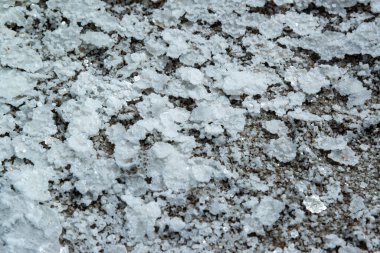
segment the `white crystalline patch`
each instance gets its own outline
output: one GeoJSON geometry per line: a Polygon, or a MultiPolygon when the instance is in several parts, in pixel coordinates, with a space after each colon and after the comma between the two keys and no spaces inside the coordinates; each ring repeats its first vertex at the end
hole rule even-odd
{"type": "Polygon", "coordinates": [[[288,162],[292,160],[296,157],[297,145],[292,142],[290,138],[284,137],[280,137],[280,138],[273,140],[269,141],[271,142],[265,146],[265,150],[266,150],[268,156],[273,157],[274,157],[281,162],[288,162]]]}
{"type": "MultiPolygon", "coordinates": [[[[353,32],[345,34],[338,32],[327,31],[323,33],[315,33],[299,38],[282,37],[277,41],[280,43],[292,47],[300,47],[306,49],[312,50],[320,55],[322,60],[329,60],[335,57],[342,58],[346,55],[363,54],[369,54],[375,57],[380,56],[380,47],[374,46],[380,43],[380,38],[379,34],[380,28],[377,20],[373,22],[362,22],[353,32]]],[[[345,2],[344,0],[339,2],[345,2]]]]}
{"type": "Polygon", "coordinates": [[[352,78],[348,76],[345,76],[335,84],[334,87],[339,93],[340,95],[344,96],[348,96],[348,101],[347,106],[350,107],[356,106],[364,104],[366,100],[370,99],[371,95],[371,90],[366,89],[358,79],[352,78]]]}
{"type": "Polygon", "coordinates": [[[99,101],[87,98],[84,102],[78,102],[72,99],[63,104],[60,108],[61,114],[65,121],[70,122],[68,128],[68,132],[72,134],[82,134],[88,136],[92,136],[98,133],[101,123],[99,115],[96,110],[101,107],[101,103],[99,101]]]}
{"type": "Polygon", "coordinates": [[[371,2],[371,11],[375,13],[380,13],[380,0],[373,0],[369,1],[371,2]]]}
{"type": "Polygon", "coordinates": [[[24,158],[28,159],[33,162],[36,167],[41,166],[46,166],[46,155],[45,157],[46,150],[40,145],[38,141],[31,137],[22,135],[17,135],[14,137],[12,137],[12,145],[14,148],[14,152],[17,157],[22,159],[24,158]]]}
{"type": "Polygon", "coordinates": [[[280,20],[279,20],[278,16],[274,16],[273,18],[265,20],[265,21],[259,23],[258,26],[260,33],[267,39],[272,39],[280,36],[282,32],[284,25],[282,21],[280,20]]]}
{"type": "Polygon", "coordinates": [[[42,40],[44,44],[47,48],[51,54],[59,56],[65,56],[67,52],[78,48],[81,42],[79,38],[81,28],[74,24],[75,25],[65,26],[59,26],[56,30],[52,31],[46,31],[42,40]]]}
{"type": "Polygon", "coordinates": [[[41,201],[46,201],[51,198],[50,194],[48,190],[48,181],[51,176],[51,171],[45,168],[43,169],[37,169],[28,167],[24,167],[17,170],[13,170],[7,173],[7,176],[14,186],[16,190],[20,191],[23,195],[32,200],[41,201]]]}
{"type": "Polygon", "coordinates": [[[307,197],[303,200],[303,204],[307,210],[311,212],[312,213],[320,213],[328,208],[326,206],[320,199],[319,196],[315,195],[310,195],[312,196],[307,197]]]}
{"type": "Polygon", "coordinates": [[[33,116],[31,121],[26,123],[24,127],[23,128],[23,132],[29,135],[29,136],[33,136],[43,138],[50,136],[56,133],[57,132],[57,128],[53,119],[53,114],[50,109],[45,106],[40,106],[42,107],[38,107],[33,110],[33,116]]]}
{"type": "Polygon", "coordinates": [[[350,205],[349,206],[349,210],[351,213],[351,215],[350,216],[354,218],[360,218],[363,214],[363,213],[366,209],[363,198],[355,194],[354,194],[351,199],[350,205]]]}
{"type": "Polygon", "coordinates": [[[60,247],[59,238],[62,231],[58,214],[50,208],[43,205],[39,205],[37,201],[33,201],[13,192],[6,192],[4,188],[0,194],[0,221],[0,237],[3,243],[1,246],[2,252],[59,252],[60,247]]]}
{"type": "Polygon", "coordinates": [[[167,57],[168,56],[172,58],[177,58],[186,53],[189,51],[189,46],[186,41],[187,36],[185,32],[177,29],[165,29],[162,33],[162,37],[164,41],[166,41],[169,45],[169,46],[166,50],[167,57]]]}
{"type": "MultiPolygon", "coordinates": [[[[106,245],[104,251],[104,253],[127,253],[127,251],[126,246],[122,245],[123,244],[119,244],[117,245],[106,245]]],[[[69,253],[68,251],[67,253],[69,253]]]]}
{"type": "Polygon", "coordinates": [[[70,148],[76,152],[83,154],[89,153],[93,152],[93,145],[92,141],[82,134],[80,134],[79,133],[71,136],[67,139],[67,143],[70,148]]]}
{"type": "Polygon", "coordinates": [[[269,120],[271,121],[266,121],[263,123],[263,127],[269,132],[273,134],[284,135],[285,135],[288,133],[288,129],[284,122],[280,120],[269,120]]]}
{"type": "Polygon", "coordinates": [[[285,80],[290,81],[293,86],[297,86],[304,92],[308,94],[314,94],[318,93],[321,89],[322,87],[326,87],[330,85],[330,81],[326,79],[326,77],[322,74],[320,72],[318,68],[314,68],[309,71],[307,71],[303,69],[298,70],[293,67],[291,67],[286,71],[285,76],[285,80]]]}
{"type": "Polygon", "coordinates": [[[193,178],[197,181],[200,182],[204,182],[206,183],[210,181],[213,172],[213,168],[209,166],[205,165],[193,165],[195,166],[191,166],[191,170],[193,178]]]}
{"type": "Polygon", "coordinates": [[[328,156],[328,157],[336,162],[340,163],[340,164],[353,166],[359,163],[359,158],[355,153],[350,147],[346,146],[344,149],[340,150],[333,150],[328,156]]]}
{"type": "Polygon", "coordinates": [[[38,82],[30,80],[26,74],[20,71],[16,70],[12,70],[0,69],[0,97],[6,98],[7,99],[11,99],[15,97],[23,95],[27,95],[33,88],[36,84],[38,82]]]}
{"type": "Polygon", "coordinates": [[[328,136],[321,136],[323,135],[316,137],[315,145],[318,149],[327,150],[343,150],[347,146],[347,142],[344,138],[343,136],[338,136],[335,138],[328,136]]]}
{"type": "Polygon", "coordinates": [[[12,138],[6,137],[0,137],[0,162],[4,160],[5,159],[11,158],[14,153],[14,151],[11,144],[12,144],[11,139],[12,138]]]}
{"type": "Polygon", "coordinates": [[[168,97],[163,97],[157,94],[152,93],[148,96],[144,97],[144,100],[136,105],[137,108],[140,114],[143,118],[154,118],[171,108],[174,106],[169,102],[168,97]]]}
{"type": "Polygon", "coordinates": [[[305,100],[305,94],[301,92],[291,92],[286,96],[278,96],[272,100],[268,100],[270,101],[264,99],[260,104],[262,109],[267,110],[274,111],[278,116],[282,116],[287,113],[286,112],[287,110],[292,109],[297,106],[301,106],[302,104],[305,100]]]}
{"type": "Polygon", "coordinates": [[[285,208],[285,204],[282,202],[271,197],[265,196],[260,202],[256,209],[253,211],[253,215],[252,216],[257,219],[258,219],[261,224],[267,226],[273,226],[274,223],[280,218],[280,214],[283,210],[285,208]]]}
{"type": "Polygon", "coordinates": [[[150,239],[153,235],[154,231],[154,226],[156,221],[161,215],[161,210],[159,205],[155,202],[143,203],[142,199],[134,197],[128,193],[128,194],[121,196],[122,200],[127,203],[127,207],[125,209],[125,214],[128,221],[127,225],[128,229],[128,234],[132,239],[142,240],[146,234],[150,239]]]}
{"type": "Polygon", "coordinates": [[[289,117],[295,119],[309,122],[316,121],[322,121],[322,118],[319,116],[311,113],[307,111],[303,111],[301,108],[297,108],[293,111],[289,111],[287,114],[289,117]]]}
{"type": "Polygon", "coordinates": [[[178,75],[180,76],[182,80],[189,82],[194,85],[199,85],[203,83],[204,78],[204,74],[199,70],[195,68],[187,67],[182,67],[177,70],[178,75]]]}
{"type": "Polygon", "coordinates": [[[278,6],[286,4],[293,3],[293,0],[274,0],[275,4],[278,6]]]}
{"type": "Polygon", "coordinates": [[[67,57],[63,57],[59,60],[57,60],[52,63],[53,68],[59,79],[65,81],[74,76],[75,76],[77,70],[81,68],[81,64],[78,62],[73,61],[69,58],[67,57]]]}
{"type": "Polygon", "coordinates": [[[175,217],[171,218],[168,222],[169,227],[172,231],[176,232],[180,232],[184,227],[185,229],[186,224],[181,218],[177,217],[175,217]]]}
{"type": "Polygon", "coordinates": [[[256,101],[252,98],[250,97],[246,97],[248,98],[245,98],[242,104],[242,106],[246,108],[249,113],[259,114],[261,109],[261,105],[256,101]]]}
{"type": "Polygon", "coordinates": [[[135,14],[133,14],[127,15],[129,14],[125,15],[124,16],[121,21],[121,25],[125,30],[124,32],[125,36],[129,37],[133,37],[139,40],[143,40],[147,35],[147,34],[150,30],[150,25],[146,17],[142,18],[142,17],[135,14]]]}
{"type": "Polygon", "coordinates": [[[111,159],[97,159],[93,162],[81,163],[76,163],[71,165],[71,170],[73,174],[79,180],[75,183],[75,187],[80,193],[85,194],[89,192],[96,198],[101,192],[106,190],[110,188],[114,183],[119,171],[116,166],[115,162],[111,159]]]}
{"type": "Polygon", "coordinates": [[[119,142],[115,142],[114,154],[115,160],[115,161],[119,167],[127,169],[131,168],[134,164],[133,165],[133,160],[138,154],[138,152],[140,148],[140,146],[133,144],[121,141],[119,142]]]}
{"type": "Polygon", "coordinates": [[[190,185],[190,167],[187,163],[186,157],[182,154],[173,146],[167,143],[157,142],[151,147],[152,155],[149,170],[152,175],[159,174],[162,178],[166,187],[174,191],[179,191],[188,189],[190,185]]]}
{"type": "Polygon", "coordinates": [[[213,134],[220,133],[222,125],[226,129],[229,134],[234,135],[240,132],[244,129],[245,121],[244,113],[246,112],[244,109],[234,108],[229,105],[226,101],[214,101],[212,102],[202,102],[192,111],[191,115],[190,120],[200,124],[202,126],[203,126],[206,133],[211,135],[213,134]]]}
{"type": "Polygon", "coordinates": [[[229,72],[220,85],[224,92],[229,95],[240,95],[244,94],[253,95],[260,95],[264,93],[269,85],[280,81],[277,75],[269,72],[265,72],[257,71],[259,72],[236,71],[229,72]]]}
{"type": "Polygon", "coordinates": [[[34,50],[26,46],[21,46],[16,43],[5,43],[2,45],[0,45],[0,61],[1,65],[10,67],[17,68],[30,72],[35,72],[43,67],[43,63],[41,58],[39,54],[34,50]]]}
{"type": "MultiPolygon", "coordinates": [[[[0,113],[0,135],[11,132],[15,127],[15,120],[12,116],[8,114],[6,115],[1,115],[0,113]]],[[[1,83],[1,79],[0,81],[1,83]]],[[[1,98],[1,94],[0,96],[1,98]]]]}
{"type": "Polygon", "coordinates": [[[125,136],[126,138],[126,130],[124,126],[120,123],[118,123],[116,124],[111,126],[107,128],[106,133],[107,136],[109,141],[114,144],[115,144],[122,141],[126,141],[125,136]]]}
{"type": "Polygon", "coordinates": [[[67,145],[62,145],[62,142],[56,139],[52,139],[52,141],[47,143],[45,143],[51,147],[47,152],[47,158],[48,162],[56,167],[64,167],[69,164],[74,156],[74,151],[70,149],[67,145]]]}
{"type": "MultiPolygon", "coordinates": [[[[283,15],[283,19],[286,24],[296,33],[300,35],[306,35],[319,32],[322,30],[323,26],[323,22],[317,17],[311,14],[292,12],[294,11],[288,11],[283,15]]],[[[292,3],[294,2],[291,0],[285,0],[292,3]]]]}
{"type": "Polygon", "coordinates": [[[324,242],[325,246],[324,247],[328,249],[333,249],[337,247],[338,246],[342,246],[346,245],[346,242],[342,239],[336,235],[334,234],[330,234],[326,236],[325,235],[324,242]]]}
{"type": "Polygon", "coordinates": [[[86,44],[90,44],[100,48],[103,47],[110,47],[113,45],[114,41],[110,36],[102,32],[87,31],[85,34],[81,34],[80,36],[81,40],[85,42],[86,44]]]}

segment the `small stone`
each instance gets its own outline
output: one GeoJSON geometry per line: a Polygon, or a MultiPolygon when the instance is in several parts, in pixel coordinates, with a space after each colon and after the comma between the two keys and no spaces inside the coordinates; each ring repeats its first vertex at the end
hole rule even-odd
{"type": "Polygon", "coordinates": [[[307,210],[311,212],[311,213],[315,213],[317,214],[327,209],[327,208],[324,203],[320,200],[319,196],[315,195],[311,195],[313,196],[306,197],[303,202],[303,203],[307,210]]]}

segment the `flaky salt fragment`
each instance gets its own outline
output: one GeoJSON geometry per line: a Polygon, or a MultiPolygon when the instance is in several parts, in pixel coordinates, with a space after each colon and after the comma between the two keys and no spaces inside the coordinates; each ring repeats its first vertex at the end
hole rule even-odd
{"type": "Polygon", "coordinates": [[[312,195],[304,199],[303,204],[306,208],[306,209],[312,213],[320,213],[328,208],[326,206],[320,199],[319,196],[315,195],[312,195]]]}

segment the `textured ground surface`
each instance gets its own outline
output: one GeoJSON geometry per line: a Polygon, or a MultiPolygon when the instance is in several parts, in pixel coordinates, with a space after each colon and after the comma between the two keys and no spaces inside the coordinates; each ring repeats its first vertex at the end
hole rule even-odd
{"type": "Polygon", "coordinates": [[[204,0],[136,1],[108,0],[0,0],[0,253],[44,253],[207,252],[328,252],[351,253],[380,252],[380,16],[380,0],[204,0]]]}

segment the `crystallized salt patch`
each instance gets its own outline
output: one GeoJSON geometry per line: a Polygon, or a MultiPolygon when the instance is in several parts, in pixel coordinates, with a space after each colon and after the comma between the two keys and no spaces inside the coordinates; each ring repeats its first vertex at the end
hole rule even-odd
{"type": "Polygon", "coordinates": [[[109,47],[113,45],[114,41],[110,36],[104,33],[100,32],[87,31],[85,34],[81,34],[80,37],[85,43],[95,45],[93,46],[100,47],[109,47]]]}
{"type": "Polygon", "coordinates": [[[320,200],[319,196],[315,195],[311,195],[313,196],[306,197],[303,201],[303,205],[307,208],[306,209],[312,213],[320,213],[325,210],[327,209],[327,208],[324,203],[320,200]]]}
{"type": "Polygon", "coordinates": [[[338,136],[335,138],[328,136],[318,136],[316,140],[315,146],[319,149],[326,150],[342,150],[346,147],[347,143],[343,136],[338,136]]]}
{"type": "Polygon", "coordinates": [[[226,94],[231,95],[239,95],[243,94],[254,95],[260,95],[264,93],[269,85],[278,82],[279,80],[277,75],[264,71],[262,72],[234,71],[230,71],[227,75],[222,82],[221,87],[226,94]]]}
{"type": "Polygon", "coordinates": [[[32,200],[42,201],[46,201],[50,199],[50,194],[48,190],[48,182],[51,171],[47,169],[40,169],[30,168],[25,166],[18,170],[13,170],[8,173],[7,172],[7,176],[17,190],[21,192],[25,196],[32,200]]]}
{"type": "Polygon", "coordinates": [[[300,88],[304,93],[309,94],[315,94],[319,92],[321,88],[329,85],[330,81],[326,79],[325,75],[320,72],[322,71],[318,68],[314,68],[309,71],[303,69],[299,69],[292,66],[286,70],[284,76],[285,80],[290,82],[292,86],[300,88]]]}
{"type": "Polygon", "coordinates": [[[195,165],[191,167],[192,174],[195,180],[199,182],[209,182],[211,178],[213,170],[210,166],[204,165],[195,165]]]}
{"type": "Polygon", "coordinates": [[[284,135],[286,135],[288,131],[288,129],[284,122],[280,120],[269,120],[271,121],[266,121],[263,123],[263,127],[269,132],[273,134],[284,135]]]}
{"type": "Polygon", "coordinates": [[[33,88],[36,84],[38,82],[30,80],[25,73],[17,70],[12,70],[0,69],[0,97],[6,98],[7,99],[11,99],[18,96],[28,94],[33,88]]]}
{"type": "Polygon", "coordinates": [[[296,156],[297,145],[292,142],[289,138],[285,137],[281,137],[275,140],[271,140],[270,143],[265,146],[265,149],[267,153],[270,157],[274,157],[278,160],[282,162],[288,162],[294,159],[296,156]]]}
{"type": "Polygon", "coordinates": [[[9,44],[1,45],[0,43],[0,61],[3,66],[7,66],[24,70],[28,72],[35,72],[43,67],[43,63],[40,55],[34,50],[29,47],[25,46],[21,46],[17,44],[9,44]]]}
{"type": "Polygon", "coordinates": [[[328,156],[328,157],[336,162],[340,163],[340,164],[353,166],[357,164],[359,162],[359,158],[351,148],[348,146],[341,150],[333,150],[328,156]]]}
{"type": "Polygon", "coordinates": [[[197,85],[202,84],[204,78],[204,74],[199,70],[195,68],[187,67],[182,67],[177,70],[177,72],[182,80],[189,82],[192,84],[197,85]]]}
{"type": "Polygon", "coordinates": [[[273,197],[265,196],[260,202],[256,210],[253,214],[253,217],[257,218],[260,222],[262,225],[271,226],[280,218],[280,214],[285,207],[285,204],[281,201],[271,198],[273,197]]]}

